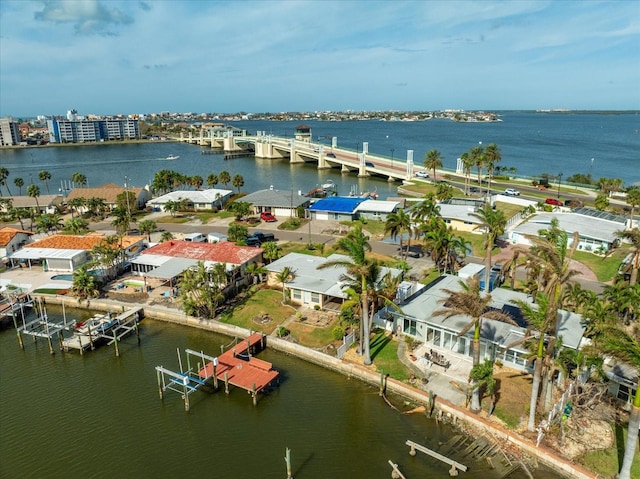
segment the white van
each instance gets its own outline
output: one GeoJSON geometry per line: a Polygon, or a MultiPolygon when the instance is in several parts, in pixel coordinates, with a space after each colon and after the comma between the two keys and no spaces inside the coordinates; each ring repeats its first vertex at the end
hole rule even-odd
{"type": "Polygon", "coordinates": [[[209,233],[207,237],[207,242],[210,243],[215,243],[227,241],[227,236],[219,233],[209,233]]]}
{"type": "Polygon", "coordinates": [[[201,233],[192,233],[184,236],[183,239],[184,241],[193,242],[204,242],[206,241],[206,237],[201,233]]]}

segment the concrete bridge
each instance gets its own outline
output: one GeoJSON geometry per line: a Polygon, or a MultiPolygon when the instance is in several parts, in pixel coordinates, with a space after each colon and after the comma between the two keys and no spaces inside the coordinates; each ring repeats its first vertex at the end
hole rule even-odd
{"type": "Polygon", "coordinates": [[[337,137],[333,137],[330,146],[322,143],[313,142],[310,138],[284,138],[259,132],[255,135],[249,135],[243,130],[214,130],[200,129],[200,136],[194,136],[191,132],[187,138],[182,133],[179,141],[223,150],[225,153],[234,154],[245,152],[261,159],[287,159],[291,163],[315,163],[319,169],[340,168],[342,173],[356,172],[359,178],[373,175],[383,177],[390,181],[410,181],[414,179],[415,171],[425,169],[421,167],[414,168],[413,150],[407,150],[406,160],[370,154],[368,150],[368,142],[362,142],[362,148],[356,151],[352,149],[339,147],[337,137]]]}

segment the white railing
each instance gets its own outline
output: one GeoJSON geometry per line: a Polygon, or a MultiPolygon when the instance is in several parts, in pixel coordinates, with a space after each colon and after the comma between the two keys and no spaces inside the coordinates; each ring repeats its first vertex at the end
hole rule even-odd
{"type": "Polygon", "coordinates": [[[337,356],[340,360],[342,358],[346,352],[355,341],[355,331],[353,331],[349,334],[344,336],[343,339],[343,343],[337,350],[337,356]]]}

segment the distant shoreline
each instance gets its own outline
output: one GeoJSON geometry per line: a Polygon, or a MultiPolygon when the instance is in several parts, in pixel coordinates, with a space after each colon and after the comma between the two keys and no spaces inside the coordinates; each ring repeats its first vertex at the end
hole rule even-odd
{"type": "Polygon", "coordinates": [[[0,150],[28,149],[35,148],[62,147],[64,148],[69,147],[98,146],[132,144],[166,143],[171,143],[179,141],[175,139],[159,140],[141,140],[136,139],[134,140],[116,140],[100,142],[89,142],[67,143],[48,143],[44,145],[18,145],[0,146],[0,150]]]}

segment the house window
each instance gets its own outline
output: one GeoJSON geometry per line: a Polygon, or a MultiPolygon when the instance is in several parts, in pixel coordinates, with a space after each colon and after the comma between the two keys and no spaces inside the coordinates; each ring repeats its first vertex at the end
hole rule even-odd
{"type": "Polygon", "coordinates": [[[630,397],[630,391],[628,387],[624,385],[620,384],[618,389],[617,398],[625,402],[628,402],[630,397]]]}
{"type": "Polygon", "coordinates": [[[314,303],[319,304],[320,302],[320,297],[319,293],[313,293],[312,291],[311,296],[311,302],[314,303]]]}
{"type": "Polygon", "coordinates": [[[293,288],[291,295],[292,293],[292,298],[296,300],[301,300],[302,298],[302,294],[300,290],[294,289],[293,288]]]}
{"type": "Polygon", "coordinates": [[[414,320],[409,319],[405,318],[404,321],[403,333],[413,336],[416,336],[417,332],[416,328],[417,324],[418,323],[414,320]]]}
{"type": "Polygon", "coordinates": [[[427,337],[426,341],[431,343],[436,346],[440,346],[441,336],[441,331],[437,329],[432,328],[428,328],[427,331],[427,337]]]}

